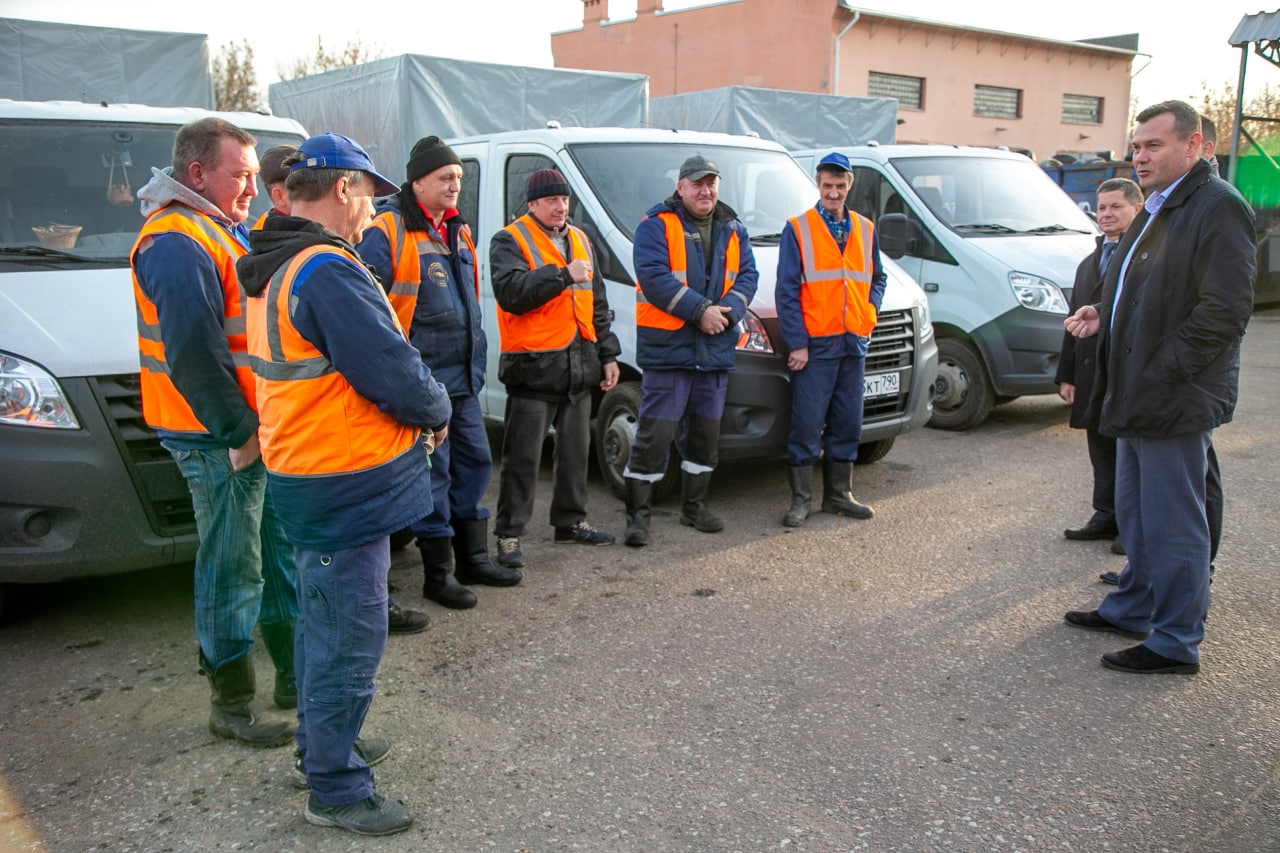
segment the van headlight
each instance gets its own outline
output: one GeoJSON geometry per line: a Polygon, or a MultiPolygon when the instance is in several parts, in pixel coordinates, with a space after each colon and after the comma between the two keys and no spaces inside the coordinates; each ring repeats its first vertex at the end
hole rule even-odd
{"type": "Polygon", "coordinates": [[[1009,272],[1010,284],[1019,303],[1028,309],[1052,313],[1068,314],[1067,302],[1060,289],[1055,283],[1030,274],[1018,272],[1009,272]]]}
{"type": "Polygon", "coordinates": [[[923,298],[917,303],[921,342],[926,341],[933,337],[934,331],[931,323],[931,319],[928,302],[927,298],[923,298]]]}
{"type": "Polygon", "coordinates": [[[736,350],[756,353],[773,354],[774,350],[767,331],[759,317],[749,310],[740,325],[740,334],[736,346],[736,350]]]}
{"type": "Polygon", "coordinates": [[[0,353],[0,424],[63,429],[80,429],[79,425],[64,392],[54,377],[37,365],[7,354],[0,353]]]}

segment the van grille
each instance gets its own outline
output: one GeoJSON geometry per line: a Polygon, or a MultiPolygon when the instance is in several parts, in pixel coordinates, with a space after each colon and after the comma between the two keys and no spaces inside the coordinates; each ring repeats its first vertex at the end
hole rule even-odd
{"type": "Polygon", "coordinates": [[[196,528],[190,493],[180,472],[169,452],[162,447],[158,435],[143,420],[139,374],[97,376],[89,381],[98,399],[154,531],[160,536],[175,536],[193,534],[196,528]]]}
{"type": "Polygon", "coordinates": [[[897,369],[901,375],[898,395],[871,398],[864,401],[864,423],[869,423],[902,415],[907,411],[909,390],[911,386],[915,338],[912,312],[908,311],[882,312],[872,333],[865,362],[865,372],[869,374],[897,369]]]}

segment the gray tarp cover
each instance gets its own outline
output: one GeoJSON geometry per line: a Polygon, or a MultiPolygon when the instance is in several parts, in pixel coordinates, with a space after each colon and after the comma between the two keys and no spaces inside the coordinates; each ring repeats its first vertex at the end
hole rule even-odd
{"type": "Polygon", "coordinates": [[[193,107],[211,109],[215,106],[207,43],[205,35],[120,29],[0,18],[0,97],[26,101],[73,100],[85,102],[132,103],[163,107],[193,107]]]}
{"type": "Polygon", "coordinates": [[[464,61],[417,55],[402,55],[269,85],[271,112],[298,120],[310,133],[339,132],[354,139],[369,151],[376,168],[394,180],[401,180],[413,143],[430,134],[448,138],[543,127],[552,119],[564,126],[642,127],[647,122],[648,78],[643,75],[526,67],[464,61]]]}
{"type": "Polygon", "coordinates": [[[883,144],[894,143],[896,136],[897,99],[840,96],[772,89],[734,86],[653,98],[650,102],[650,121],[652,126],[676,129],[759,135],[763,139],[775,141],[790,150],[857,145],[873,140],[883,144]]]}

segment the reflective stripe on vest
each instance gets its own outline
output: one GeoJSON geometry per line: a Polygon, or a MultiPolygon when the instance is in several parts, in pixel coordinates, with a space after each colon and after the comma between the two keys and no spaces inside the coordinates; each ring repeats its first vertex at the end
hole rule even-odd
{"type": "Polygon", "coordinates": [[[803,278],[800,291],[800,302],[806,330],[812,338],[848,333],[863,336],[869,335],[875,326],[876,318],[874,309],[869,302],[873,266],[872,253],[873,226],[868,219],[851,213],[853,227],[842,252],[821,215],[815,208],[791,219],[801,254],[803,278]]]}
{"type": "MultiPolygon", "coordinates": [[[[682,222],[679,216],[670,210],[655,214],[663,220],[672,276],[686,289],[678,293],[668,305],[661,307],[652,305],[645,296],[643,290],[637,281],[636,312],[636,326],[668,330],[676,330],[684,326],[684,321],[669,312],[681,298],[686,295],[688,286],[687,261],[687,243],[682,222]]],[[[740,250],[737,232],[731,232],[726,249],[724,279],[721,297],[729,293],[736,279],[740,263],[740,250]]]]}
{"type": "MultiPolygon", "coordinates": [[[[557,351],[564,349],[572,343],[576,334],[589,341],[597,340],[593,321],[594,297],[592,283],[588,280],[563,290],[549,301],[524,314],[516,315],[496,307],[502,353],[557,351]]],[[[585,233],[573,225],[568,226],[571,256],[567,262],[561,252],[532,217],[526,214],[504,228],[514,238],[531,270],[550,264],[563,269],[573,260],[582,260],[594,265],[585,233]]]]}
{"type": "MultiPolygon", "coordinates": [[[[393,269],[393,279],[386,290],[394,310],[403,328],[410,329],[421,280],[421,254],[452,255],[451,248],[439,239],[439,232],[435,230],[408,232],[404,227],[402,214],[394,210],[385,210],[374,218],[372,226],[383,232],[388,241],[393,269]]],[[[477,302],[480,298],[479,266],[469,228],[464,226],[458,232],[463,243],[470,249],[473,261],[474,286],[477,302]]]]}
{"type": "Polygon", "coordinates": [[[392,460],[418,441],[419,430],[398,423],[360,395],[320,352],[296,330],[291,321],[290,304],[294,285],[301,282],[318,266],[331,263],[346,264],[379,294],[388,311],[392,309],[380,286],[353,255],[331,246],[319,245],[305,248],[272,275],[262,296],[248,300],[249,349],[261,406],[259,436],[264,465],[275,474],[297,476],[330,476],[367,470],[392,460]]]}
{"type": "MultiPolygon", "coordinates": [[[[145,294],[138,281],[135,267],[137,257],[149,249],[153,238],[168,233],[180,233],[193,240],[208,254],[219,274],[222,286],[223,310],[222,327],[236,372],[236,379],[248,404],[256,410],[253,378],[247,359],[244,315],[244,298],[235,270],[235,261],[247,253],[247,248],[209,217],[182,205],[175,204],[151,214],[142,228],[131,252],[131,266],[135,266],[133,277],[144,420],[152,427],[173,432],[208,433],[207,428],[196,418],[189,405],[173,384],[164,349],[157,308],[145,294]]],[[[152,283],[157,288],[167,287],[166,282],[152,283]]]]}

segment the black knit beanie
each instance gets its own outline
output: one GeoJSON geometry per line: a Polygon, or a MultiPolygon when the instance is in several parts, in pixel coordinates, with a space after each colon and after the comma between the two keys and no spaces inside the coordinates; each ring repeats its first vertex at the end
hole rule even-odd
{"type": "Polygon", "coordinates": [[[454,151],[437,136],[428,136],[416,142],[412,149],[406,169],[408,183],[412,182],[423,176],[431,173],[445,165],[461,165],[461,161],[454,151]]]}
{"type": "Polygon", "coordinates": [[[570,196],[570,189],[566,179],[559,171],[553,168],[547,168],[535,172],[529,177],[526,187],[526,202],[531,202],[539,198],[550,196],[570,196]]]}

